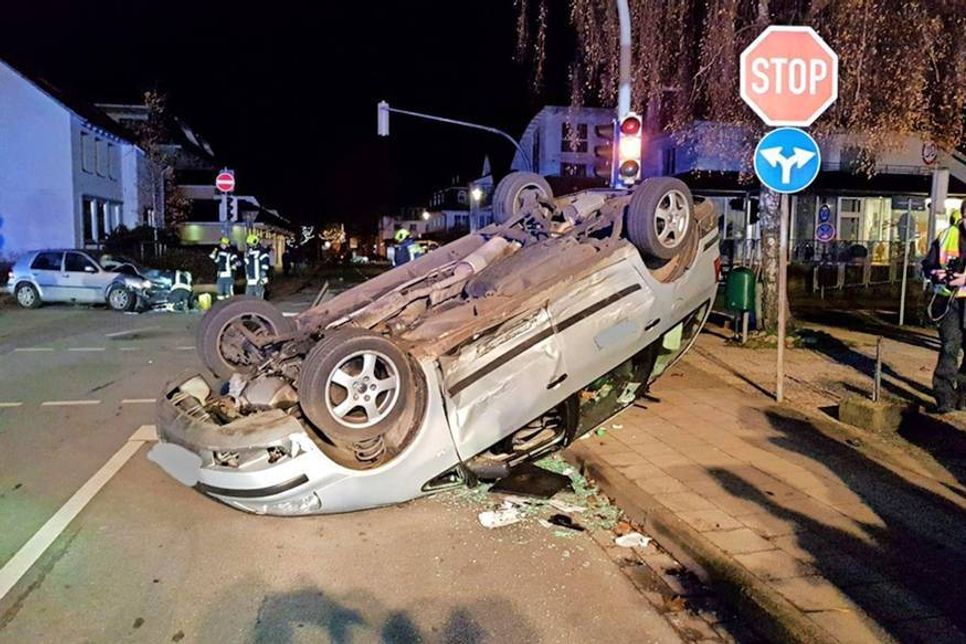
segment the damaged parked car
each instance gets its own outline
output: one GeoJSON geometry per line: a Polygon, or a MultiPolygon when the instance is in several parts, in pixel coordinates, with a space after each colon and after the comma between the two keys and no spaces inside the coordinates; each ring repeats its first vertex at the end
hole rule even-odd
{"type": "Polygon", "coordinates": [[[499,183],[494,194],[494,223],[289,318],[263,300],[236,298],[219,303],[202,319],[197,334],[197,350],[211,374],[186,373],[167,386],[158,400],[158,440],[149,457],[181,482],[234,507],[251,512],[281,515],[343,512],[396,503],[451,486],[502,478],[514,466],[563,448],[635,400],[690,346],[707,318],[716,290],[719,268],[717,217],[709,201],[696,203],[685,183],[669,177],[649,178],[632,190],[593,189],[555,198],[546,180],[533,173],[512,173],[499,183]]]}
{"type": "MultiPolygon", "coordinates": [[[[23,308],[36,308],[45,303],[105,304],[113,310],[123,312],[140,311],[169,304],[174,283],[174,272],[146,268],[128,257],[95,251],[68,249],[51,249],[29,252],[17,261],[8,274],[7,290],[23,308]]],[[[181,273],[190,285],[190,274],[181,273]]]]}

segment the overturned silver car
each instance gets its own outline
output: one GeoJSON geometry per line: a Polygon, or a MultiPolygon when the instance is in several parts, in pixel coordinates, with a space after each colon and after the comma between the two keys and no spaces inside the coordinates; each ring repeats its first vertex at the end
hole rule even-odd
{"type": "Polygon", "coordinates": [[[342,512],[401,502],[442,488],[505,476],[512,466],[562,448],[632,402],[689,347],[707,318],[716,289],[719,266],[717,218],[711,203],[695,203],[685,183],[673,178],[648,178],[632,192],[597,188],[555,198],[542,176],[515,172],[499,183],[494,194],[494,224],[390,271],[289,319],[263,300],[236,298],[217,304],[200,322],[197,347],[214,378],[189,373],[167,386],[158,402],[159,439],[149,457],[180,481],[238,509],[278,515],[342,512]]]}

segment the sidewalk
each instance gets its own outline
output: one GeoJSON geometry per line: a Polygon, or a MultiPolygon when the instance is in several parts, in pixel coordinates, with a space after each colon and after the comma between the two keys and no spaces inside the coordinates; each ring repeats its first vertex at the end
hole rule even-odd
{"type": "MultiPolygon", "coordinates": [[[[925,467],[901,447],[851,430],[813,408],[778,405],[758,389],[770,390],[774,383],[762,378],[769,355],[773,366],[774,351],[727,348],[719,337],[705,333],[694,351],[652,388],[653,401],[642,400],[606,425],[606,434],[577,442],[567,457],[583,466],[632,518],[642,522],[679,560],[692,562],[717,589],[753,618],[770,640],[861,642],[878,641],[966,642],[966,490],[961,479],[937,462],[925,467]]],[[[795,362],[810,363],[822,357],[792,350],[789,372],[796,376],[795,362]]]]}

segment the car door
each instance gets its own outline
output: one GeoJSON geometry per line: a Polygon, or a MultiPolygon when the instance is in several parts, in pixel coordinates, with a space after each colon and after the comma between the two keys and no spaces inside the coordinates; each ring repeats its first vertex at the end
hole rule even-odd
{"type": "Polygon", "coordinates": [[[42,299],[46,301],[61,301],[67,296],[60,289],[60,283],[64,253],[59,251],[42,251],[35,256],[30,265],[30,275],[40,289],[42,299]]]}
{"type": "Polygon", "coordinates": [[[448,398],[446,409],[457,450],[463,459],[471,458],[556,405],[566,396],[560,392],[560,386],[567,378],[562,352],[547,310],[541,306],[520,314],[456,348],[439,361],[448,398]]]}
{"type": "Polygon", "coordinates": [[[626,251],[612,254],[613,261],[576,281],[566,292],[550,301],[548,307],[559,336],[568,370],[568,385],[579,389],[589,384],[636,354],[658,337],[661,317],[669,313],[640,271],[644,269],[634,249],[630,248],[626,251]]]}
{"type": "Polygon", "coordinates": [[[114,275],[104,273],[91,258],[85,254],[74,251],[68,251],[65,256],[62,277],[62,287],[69,300],[82,303],[104,302],[104,291],[107,285],[104,281],[107,275],[114,275]]]}

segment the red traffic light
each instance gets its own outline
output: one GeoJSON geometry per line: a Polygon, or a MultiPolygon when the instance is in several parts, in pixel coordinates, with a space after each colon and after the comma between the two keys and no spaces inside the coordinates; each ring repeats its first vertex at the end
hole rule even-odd
{"type": "Polygon", "coordinates": [[[625,135],[637,135],[641,132],[642,126],[641,120],[636,116],[628,116],[621,122],[620,127],[621,133],[625,135]]]}

